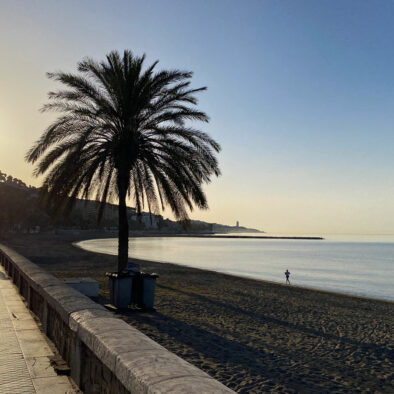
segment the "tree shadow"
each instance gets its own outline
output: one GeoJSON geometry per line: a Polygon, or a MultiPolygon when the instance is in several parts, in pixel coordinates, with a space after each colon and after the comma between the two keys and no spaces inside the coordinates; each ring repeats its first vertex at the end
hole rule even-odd
{"type": "Polygon", "coordinates": [[[269,323],[277,325],[306,334],[330,340],[332,340],[358,347],[364,350],[373,351],[381,356],[382,360],[386,357],[390,359],[394,357],[394,351],[378,345],[374,343],[361,342],[357,340],[329,333],[302,325],[291,323],[291,322],[268,316],[262,314],[254,311],[249,311],[233,305],[219,301],[217,301],[202,295],[173,288],[169,286],[161,285],[159,286],[165,289],[183,294],[189,297],[192,297],[206,304],[213,305],[236,314],[240,314],[258,320],[263,323],[269,323]]]}
{"type": "Polygon", "coordinates": [[[351,380],[360,372],[358,363],[345,364],[345,358],[354,352],[368,352],[368,356],[372,357],[383,362],[386,358],[393,359],[393,351],[373,343],[366,343],[332,334],[324,331],[246,310],[230,304],[214,300],[205,296],[167,286],[160,285],[160,287],[196,299],[208,312],[211,308],[215,314],[214,308],[222,308],[227,315],[239,315],[254,319],[262,323],[269,323],[271,327],[265,330],[275,329],[275,324],[283,335],[276,343],[270,342],[266,343],[263,338],[249,338],[245,335],[232,332],[230,328],[206,325],[204,327],[155,311],[147,313],[136,310],[132,310],[120,313],[124,320],[138,328],[169,349],[214,376],[221,369],[217,377],[230,388],[236,388],[240,392],[245,392],[237,386],[237,381],[247,377],[254,382],[253,390],[269,389],[276,385],[294,392],[322,392],[328,387],[346,389],[344,383],[332,382],[333,377],[339,372],[345,382],[351,380]],[[315,338],[315,344],[310,345],[310,349],[287,346],[287,338],[292,336],[292,331],[299,333],[301,337],[309,336],[315,338]],[[340,362],[337,357],[331,357],[330,353],[337,345],[347,347],[340,362]],[[331,341],[323,346],[322,352],[317,352],[315,345],[323,341],[331,341]]]}
{"type": "MultiPolygon", "coordinates": [[[[137,321],[167,335],[177,344],[176,348],[170,350],[176,352],[180,350],[179,357],[184,357],[185,351],[191,355],[192,360],[188,360],[214,377],[217,365],[226,370],[232,375],[230,381],[222,380],[224,384],[233,389],[238,379],[243,379],[246,370],[248,375],[254,378],[256,385],[263,383],[259,381],[269,379],[276,384],[283,386],[284,382],[282,376],[276,376],[278,373],[272,373],[273,370],[279,370],[281,366],[280,360],[276,361],[274,356],[261,350],[257,351],[252,347],[213,333],[198,326],[186,323],[178,319],[164,315],[156,311],[149,314],[134,310],[120,313],[126,322],[132,324],[137,321]],[[190,354],[190,348],[197,354],[190,354]],[[184,349],[179,349],[179,344],[183,345],[184,349]],[[269,365],[269,371],[266,370],[269,365]]],[[[295,384],[293,388],[298,390],[302,387],[302,383],[295,384]]],[[[287,354],[281,356],[287,359],[289,355],[287,354]]],[[[288,390],[293,387],[287,386],[288,390]]],[[[160,341],[159,337],[154,339],[160,341]]]]}

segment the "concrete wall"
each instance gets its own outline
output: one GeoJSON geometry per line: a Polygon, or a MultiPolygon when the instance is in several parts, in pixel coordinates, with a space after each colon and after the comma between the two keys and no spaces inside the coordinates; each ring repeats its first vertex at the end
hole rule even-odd
{"type": "Polygon", "coordinates": [[[202,371],[167,350],[101,306],[65,284],[9,248],[0,244],[0,261],[35,315],[39,318],[46,334],[53,342],[71,369],[72,378],[85,393],[109,393],[113,394],[132,393],[199,393],[234,393],[232,391],[202,371]]]}

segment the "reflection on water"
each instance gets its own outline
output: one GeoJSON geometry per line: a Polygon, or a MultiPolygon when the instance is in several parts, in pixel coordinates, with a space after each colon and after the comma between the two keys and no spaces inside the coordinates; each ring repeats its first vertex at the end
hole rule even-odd
{"type": "MultiPolygon", "coordinates": [[[[291,273],[291,282],[295,285],[306,286],[372,297],[394,300],[394,236],[324,236],[325,240],[321,241],[288,240],[197,238],[167,238],[163,237],[147,238],[137,238],[130,240],[130,252],[133,257],[157,261],[168,262],[271,281],[285,282],[284,272],[287,268],[291,273]]],[[[117,254],[117,239],[100,239],[79,242],[79,246],[88,250],[111,254],[117,254]]]]}

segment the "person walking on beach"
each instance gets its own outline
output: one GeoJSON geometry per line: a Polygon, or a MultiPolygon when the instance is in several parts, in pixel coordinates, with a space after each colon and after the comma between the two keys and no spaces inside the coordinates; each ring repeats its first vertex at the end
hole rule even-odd
{"type": "Polygon", "coordinates": [[[289,275],[290,277],[290,273],[287,268],[285,272],[286,280],[286,284],[290,284],[289,275]]]}

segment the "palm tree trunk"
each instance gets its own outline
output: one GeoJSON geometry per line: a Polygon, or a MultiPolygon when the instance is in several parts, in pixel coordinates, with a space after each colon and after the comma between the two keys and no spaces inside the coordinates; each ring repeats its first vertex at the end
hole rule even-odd
{"type": "Polygon", "coordinates": [[[125,270],[127,266],[128,256],[128,240],[129,230],[127,214],[126,198],[127,190],[119,190],[119,210],[118,208],[119,216],[119,222],[118,245],[118,272],[125,270]]]}

